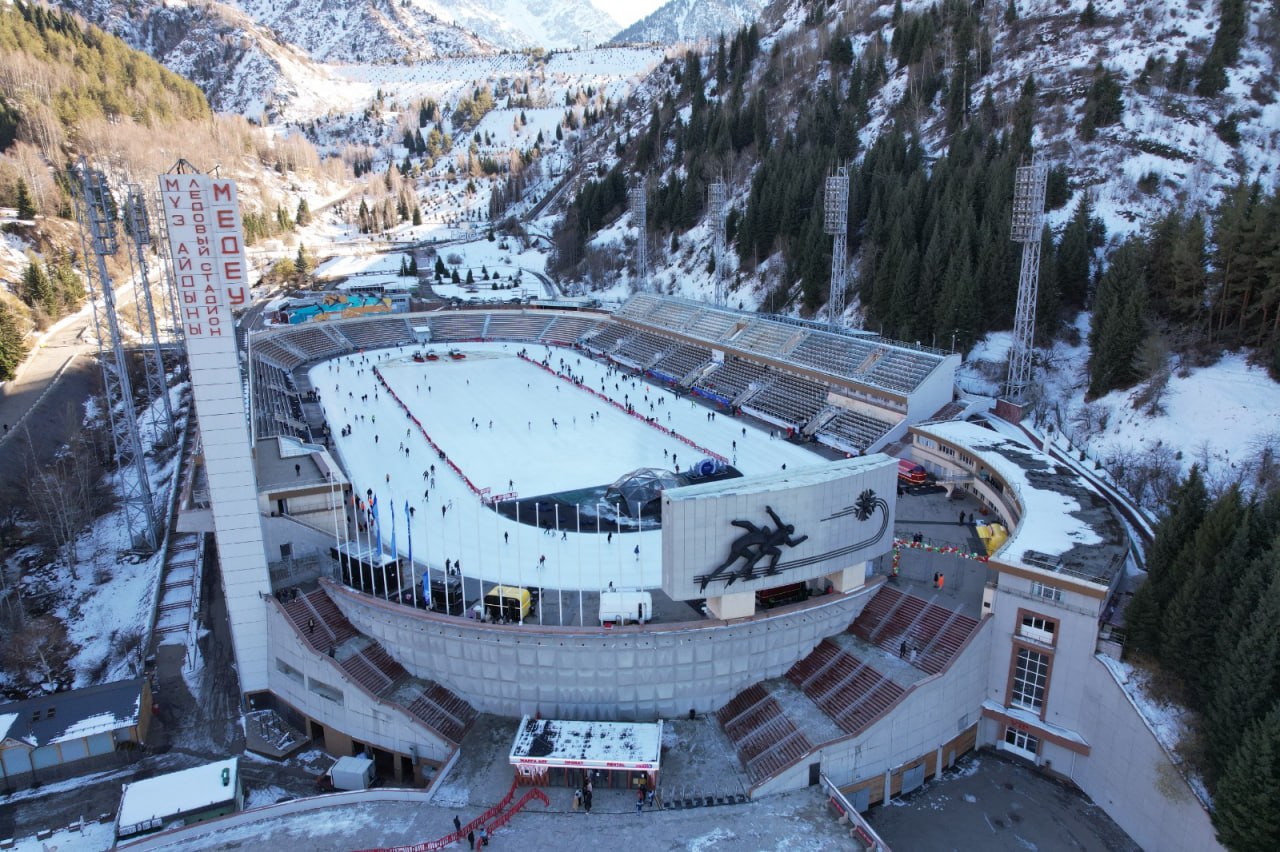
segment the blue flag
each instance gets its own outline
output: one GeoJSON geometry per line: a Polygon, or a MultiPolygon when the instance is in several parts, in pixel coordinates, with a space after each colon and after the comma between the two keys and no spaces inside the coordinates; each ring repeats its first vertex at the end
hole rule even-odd
{"type": "Polygon", "coordinates": [[[398,558],[396,527],[394,508],[394,502],[390,502],[391,524],[392,528],[391,535],[391,555],[392,559],[398,558]]]}
{"type": "Polygon", "coordinates": [[[376,549],[376,554],[380,557],[382,553],[382,544],[379,513],[375,493],[370,500],[370,506],[373,515],[375,531],[376,549]]]}

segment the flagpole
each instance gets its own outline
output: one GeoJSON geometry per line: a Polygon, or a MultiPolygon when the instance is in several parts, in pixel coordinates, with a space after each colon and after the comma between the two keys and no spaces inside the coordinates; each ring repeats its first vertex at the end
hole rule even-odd
{"type": "MultiPolygon", "coordinates": [[[[559,626],[563,626],[563,589],[562,574],[563,552],[558,549],[556,561],[557,577],[558,620],[559,626]]],[[[555,519],[556,531],[560,531],[559,505],[558,501],[555,505],[555,519]]]]}
{"type": "MultiPolygon", "coordinates": [[[[389,502],[392,528],[390,557],[396,567],[394,573],[397,580],[397,596],[401,589],[401,582],[398,561],[397,530],[396,518],[394,508],[394,497],[389,497],[389,502]]],[[[384,600],[389,600],[389,587],[384,579],[384,600]]]]}
{"type": "Polygon", "coordinates": [[[411,593],[413,606],[416,609],[418,605],[417,594],[416,565],[414,565],[412,543],[412,526],[413,514],[410,510],[410,505],[406,498],[404,513],[406,517],[406,525],[408,540],[408,558],[411,575],[411,593]]]}
{"type": "Polygon", "coordinates": [[[585,626],[585,613],[583,607],[582,557],[581,554],[581,505],[575,506],[576,532],[577,558],[578,577],[577,581],[579,601],[579,616],[580,626],[585,626]]]}

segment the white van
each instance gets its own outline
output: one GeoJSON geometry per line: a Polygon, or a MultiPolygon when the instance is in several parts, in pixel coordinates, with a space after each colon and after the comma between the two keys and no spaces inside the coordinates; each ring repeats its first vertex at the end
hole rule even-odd
{"type": "Polygon", "coordinates": [[[644,624],[652,619],[652,595],[646,591],[612,591],[600,593],[599,620],[602,625],[608,622],[620,625],[630,622],[644,624]]]}

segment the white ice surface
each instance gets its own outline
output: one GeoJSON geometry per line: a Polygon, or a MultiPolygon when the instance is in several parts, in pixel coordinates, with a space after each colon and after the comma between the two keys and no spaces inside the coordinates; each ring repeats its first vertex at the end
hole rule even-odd
{"type": "MultiPolygon", "coordinates": [[[[395,503],[398,552],[407,556],[408,544],[404,516],[406,500],[415,510],[412,533],[414,562],[441,569],[446,559],[461,559],[464,576],[517,585],[553,588],[658,587],[661,582],[660,531],[625,532],[609,543],[604,533],[568,531],[564,540],[495,514],[439,459],[385,390],[375,397],[374,360],[432,437],[476,486],[505,494],[509,481],[521,497],[605,484],[638,467],[672,467],[662,450],[675,453],[682,470],[706,455],[517,356],[521,344],[479,343],[459,346],[469,356],[463,361],[412,362],[409,349],[372,352],[357,375],[357,355],[315,365],[309,373],[335,437],[336,451],[361,496],[373,488],[380,507],[384,547],[391,548],[390,504],[395,503]],[[436,485],[424,503],[422,470],[436,464],[436,485]],[[354,426],[351,437],[339,436],[346,424],[354,426]],[[442,519],[440,506],[454,504],[442,519]],[[542,555],[547,557],[545,568],[537,568],[542,555]]],[[[616,376],[605,382],[610,397],[638,399],[646,414],[645,389],[651,401],[664,397],[652,414],[692,441],[733,461],[746,476],[826,462],[816,454],[756,429],[722,413],[708,422],[708,408],[642,382],[616,376]]],[[[528,347],[538,361],[550,353],[554,368],[562,357],[586,385],[599,390],[607,367],[571,350],[528,347]]]]}

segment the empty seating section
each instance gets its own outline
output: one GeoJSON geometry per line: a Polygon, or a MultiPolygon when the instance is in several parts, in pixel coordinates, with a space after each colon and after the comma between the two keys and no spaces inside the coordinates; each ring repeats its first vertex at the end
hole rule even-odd
{"type": "Polygon", "coordinates": [[[864,452],[894,427],[895,423],[853,410],[844,410],[824,426],[818,433],[819,438],[829,437],[839,440],[860,452],[864,452]]]}
{"type": "Polygon", "coordinates": [[[544,341],[570,345],[576,343],[601,325],[601,320],[590,316],[574,315],[559,315],[554,317],[549,325],[541,332],[540,339],[544,341]]]}
{"type": "Polygon", "coordinates": [[[875,362],[866,375],[869,380],[886,388],[906,392],[914,390],[941,360],[940,356],[931,353],[894,349],[889,349],[875,362]]]}
{"type": "Polygon", "coordinates": [[[438,683],[413,678],[379,643],[357,631],[322,588],[283,603],[285,613],[311,648],[319,654],[329,654],[349,678],[376,697],[397,704],[419,721],[455,743],[459,743],[479,714],[472,706],[438,683]],[[398,702],[393,693],[415,696],[408,703],[398,702]],[[342,653],[333,653],[341,645],[342,653]]]}
{"type": "Polygon", "coordinates": [[[263,335],[254,338],[252,345],[253,356],[263,358],[286,370],[291,370],[304,363],[304,359],[299,352],[288,348],[272,337],[263,335]]]}
{"type": "Polygon", "coordinates": [[[824,407],[826,398],[826,387],[811,381],[785,374],[776,374],[775,378],[759,393],[750,398],[750,407],[785,422],[798,429],[811,419],[824,407]]]}
{"type": "Polygon", "coordinates": [[[305,441],[311,441],[311,434],[302,409],[301,399],[292,377],[289,373],[263,359],[255,357],[252,362],[253,376],[253,410],[255,435],[260,438],[281,435],[293,436],[305,441]]]}
{"type": "Polygon", "coordinates": [[[307,362],[319,360],[337,355],[348,349],[317,323],[309,323],[291,329],[284,337],[284,342],[299,350],[304,356],[307,362]]]}
{"type": "Polygon", "coordinates": [[[415,337],[404,318],[380,318],[340,322],[335,328],[351,341],[355,348],[364,349],[376,349],[411,344],[415,342],[415,337]]]}
{"type": "Polygon", "coordinates": [[[652,366],[653,370],[670,377],[678,382],[696,368],[707,364],[711,359],[710,351],[702,347],[690,345],[681,345],[667,353],[652,366]]]}
{"type": "Polygon", "coordinates": [[[649,314],[661,301],[660,297],[647,293],[638,293],[633,296],[616,311],[616,315],[639,321],[647,321],[649,314]]]}
{"type": "Polygon", "coordinates": [[[487,314],[482,312],[458,311],[433,315],[430,322],[431,332],[431,341],[436,342],[479,340],[483,336],[487,314]]]}
{"type": "Polygon", "coordinates": [[[908,648],[918,651],[913,664],[931,675],[943,670],[978,625],[977,620],[958,612],[883,585],[849,628],[851,633],[888,651],[897,653],[905,641],[908,648]]]}
{"type": "Polygon", "coordinates": [[[814,746],[785,714],[781,706],[761,684],[755,684],[736,696],[715,714],[726,734],[732,742],[741,762],[754,783],[763,780],[811,752],[814,746]]]}
{"type": "Polygon", "coordinates": [[[856,367],[865,357],[870,347],[866,342],[837,335],[814,332],[806,336],[789,355],[790,359],[798,363],[815,368],[834,375],[848,377],[853,375],[856,367]]]}
{"type": "Polygon", "coordinates": [[[515,340],[522,341],[538,339],[549,322],[545,315],[532,312],[495,312],[489,315],[489,321],[484,333],[487,339],[496,340],[515,340]]]}
{"type": "Polygon", "coordinates": [[[744,392],[754,383],[760,383],[768,374],[768,367],[729,356],[718,368],[703,376],[695,383],[695,387],[713,392],[732,401],[744,392]]]}
{"type": "Polygon", "coordinates": [[[615,348],[622,339],[633,333],[633,329],[618,323],[608,323],[596,333],[584,339],[583,344],[589,350],[602,354],[608,354],[615,348]]]}
{"type": "Polygon", "coordinates": [[[717,341],[722,339],[736,327],[744,322],[743,316],[711,310],[705,310],[693,319],[684,331],[690,334],[711,341],[717,341]]]}
{"type": "Polygon", "coordinates": [[[614,358],[640,368],[647,367],[660,354],[671,349],[675,344],[671,339],[651,332],[639,332],[631,336],[614,351],[614,358]]]}
{"type": "Polygon", "coordinates": [[[737,348],[765,355],[777,355],[798,331],[796,326],[771,323],[763,320],[753,320],[741,331],[727,341],[737,348]]]}

